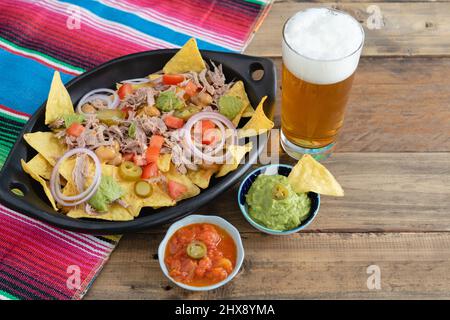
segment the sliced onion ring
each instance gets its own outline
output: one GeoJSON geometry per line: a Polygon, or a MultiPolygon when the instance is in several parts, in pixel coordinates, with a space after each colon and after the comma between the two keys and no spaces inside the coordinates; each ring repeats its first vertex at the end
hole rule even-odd
{"type": "Polygon", "coordinates": [[[126,83],[131,84],[142,84],[150,82],[150,79],[146,78],[133,78],[135,79],[130,79],[122,81],[120,82],[124,84],[126,83]]]}
{"type": "Polygon", "coordinates": [[[108,106],[107,108],[110,109],[116,109],[120,102],[120,99],[116,91],[106,88],[99,88],[101,89],[96,89],[89,92],[82,97],[79,102],[77,106],[77,112],[81,114],[85,114],[82,110],[82,106],[87,103],[94,100],[95,99],[100,99],[107,102],[108,106]],[[112,101],[111,97],[113,97],[112,101]]]}
{"type": "Polygon", "coordinates": [[[101,165],[99,160],[95,153],[90,150],[86,148],[75,148],[65,153],[57,162],[54,167],[52,171],[50,182],[50,189],[53,196],[56,201],[60,204],[64,206],[75,206],[84,202],[90,199],[94,195],[98,188],[100,184],[101,176],[101,165]],[[85,154],[89,156],[94,162],[95,166],[95,172],[93,180],[89,187],[77,195],[73,196],[67,196],[63,195],[61,191],[61,187],[59,169],[60,166],[65,160],[74,155],[78,155],[81,154],[85,154]]]}
{"type": "Polygon", "coordinates": [[[237,144],[237,134],[236,129],[233,123],[227,118],[219,113],[215,112],[199,112],[191,117],[187,122],[183,128],[182,134],[183,140],[188,149],[186,151],[190,152],[192,151],[195,157],[198,157],[203,160],[212,163],[222,163],[230,157],[232,156],[228,149],[226,154],[221,156],[214,156],[213,154],[217,153],[218,150],[223,148],[227,139],[225,131],[223,125],[218,125],[218,126],[222,133],[221,142],[210,152],[206,153],[199,149],[197,145],[192,140],[191,134],[191,130],[196,123],[202,120],[211,120],[217,125],[218,122],[225,125],[231,132],[230,138],[232,139],[231,144],[237,144]],[[222,132],[222,127],[224,130],[222,132]]]}

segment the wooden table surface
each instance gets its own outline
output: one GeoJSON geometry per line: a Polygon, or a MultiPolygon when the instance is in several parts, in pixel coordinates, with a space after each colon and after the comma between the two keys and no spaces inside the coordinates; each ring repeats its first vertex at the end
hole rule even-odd
{"type": "MultiPolygon", "coordinates": [[[[167,227],[138,234],[125,235],[86,297],[90,299],[155,299],[254,298],[258,299],[295,298],[396,298],[407,299],[450,298],[450,147],[450,2],[401,1],[372,3],[361,0],[350,0],[337,3],[316,2],[276,1],[245,53],[272,58],[280,72],[281,27],[285,20],[299,10],[313,6],[332,6],[349,12],[363,24],[366,32],[365,47],[355,79],[343,129],[334,155],[325,162],[346,191],[345,198],[323,197],[319,216],[305,232],[285,237],[267,236],[256,231],[243,219],[236,202],[237,185],[197,213],[222,215],[240,230],[246,252],[244,264],[240,274],[228,285],[208,293],[193,293],[180,289],[169,282],[160,271],[156,253],[167,227]],[[369,29],[367,24],[372,4],[381,10],[383,25],[381,29],[369,29]],[[381,275],[381,289],[369,289],[367,267],[377,265],[381,275]]],[[[280,104],[278,100],[275,117],[276,127],[280,126],[280,104]]],[[[289,157],[282,153],[280,162],[294,163],[289,157]]]]}

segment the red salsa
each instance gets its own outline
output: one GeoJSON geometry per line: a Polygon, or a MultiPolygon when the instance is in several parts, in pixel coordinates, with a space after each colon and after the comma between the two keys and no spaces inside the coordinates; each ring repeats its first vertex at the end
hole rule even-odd
{"type": "Polygon", "coordinates": [[[172,278],[179,282],[193,286],[208,286],[219,282],[225,279],[230,275],[234,268],[236,263],[236,246],[231,236],[224,230],[216,225],[205,223],[193,224],[181,228],[174,233],[170,239],[166,247],[165,258],[165,263],[172,278]]]}

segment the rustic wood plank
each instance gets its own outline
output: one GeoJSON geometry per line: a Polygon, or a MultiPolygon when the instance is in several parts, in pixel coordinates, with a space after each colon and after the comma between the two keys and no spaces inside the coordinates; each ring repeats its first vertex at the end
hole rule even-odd
{"type": "MultiPolygon", "coordinates": [[[[345,122],[337,146],[337,152],[439,152],[450,151],[450,58],[419,58],[362,58],[358,67],[347,110],[345,122]]],[[[276,128],[280,126],[281,93],[278,89],[275,117],[276,128]]],[[[278,71],[279,89],[281,85],[281,59],[276,57],[275,61],[278,71]]]]}
{"type": "Polygon", "coordinates": [[[369,3],[310,3],[288,2],[276,2],[246,51],[246,53],[261,56],[281,56],[281,32],[284,22],[297,11],[310,7],[324,6],[333,7],[349,12],[365,26],[366,40],[363,55],[368,56],[425,56],[439,56],[448,55],[450,51],[450,3],[442,2],[408,3],[410,2],[392,3],[375,2],[369,3]],[[380,29],[368,30],[366,22],[370,14],[366,11],[371,4],[378,6],[383,16],[384,26],[380,29]]]}
{"type": "MultiPolygon", "coordinates": [[[[342,185],[345,191],[345,197],[341,198],[322,196],[319,214],[306,231],[311,233],[320,232],[396,232],[400,231],[423,232],[450,231],[450,153],[336,153],[331,158],[324,162],[342,185]]],[[[258,232],[243,217],[237,204],[236,196],[238,184],[209,204],[199,209],[196,213],[201,214],[210,214],[222,216],[236,226],[241,232],[258,232]]],[[[285,155],[280,158],[281,163],[295,163],[292,159],[285,155]]],[[[163,228],[159,227],[151,230],[143,231],[147,233],[158,233],[163,228]]]]}
{"type": "Polygon", "coordinates": [[[205,293],[193,293],[180,289],[171,283],[163,276],[155,253],[163,234],[147,235],[131,235],[125,236],[87,295],[85,299],[224,299],[231,298],[236,299],[253,298],[258,299],[279,298],[331,298],[335,299],[358,298],[371,299],[390,298],[433,299],[450,298],[450,275],[447,271],[450,267],[450,233],[425,233],[372,234],[368,233],[341,234],[300,234],[284,237],[278,237],[243,233],[243,240],[246,251],[246,256],[243,268],[237,278],[224,287],[205,293]],[[371,290],[367,289],[367,268],[370,264],[379,266],[381,273],[381,290],[371,290]]]}

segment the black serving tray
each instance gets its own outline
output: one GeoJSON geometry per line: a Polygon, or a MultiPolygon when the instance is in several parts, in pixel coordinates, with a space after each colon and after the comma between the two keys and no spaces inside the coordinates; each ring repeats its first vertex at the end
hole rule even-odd
{"type": "MultiPolygon", "coordinates": [[[[140,216],[131,221],[108,221],[88,219],[73,219],[53,210],[48,201],[41,186],[21,169],[20,159],[30,160],[36,153],[23,139],[24,133],[39,131],[49,131],[44,123],[46,102],[44,103],[30,119],[25,126],[10,153],[0,173],[0,202],[13,209],[61,228],[88,233],[101,234],[119,234],[132,232],[157,226],[179,219],[193,212],[203,205],[209,202],[235,184],[250,168],[264,148],[262,142],[248,154],[245,163],[240,165],[238,169],[221,178],[213,178],[209,187],[195,197],[181,201],[174,206],[158,209],[142,208],[140,216]],[[14,188],[19,188],[25,196],[19,196],[10,191],[14,188]]],[[[166,49],[145,52],[129,55],[115,59],[77,77],[69,82],[66,86],[75,105],[84,94],[96,88],[114,88],[115,83],[124,79],[139,78],[162,69],[165,64],[177,51],[176,49],[166,49]]],[[[266,113],[272,117],[276,91],[276,69],[272,61],[268,59],[238,54],[207,51],[201,51],[203,57],[207,62],[212,61],[217,64],[222,64],[227,81],[240,80],[244,82],[248,96],[253,106],[257,105],[263,96],[268,95],[264,108],[266,113]],[[258,70],[263,70],[263,77],[256,81],[252,75],[258,70]]],[[[243,119],[240,126],[247,120],[243,119]]]]}

